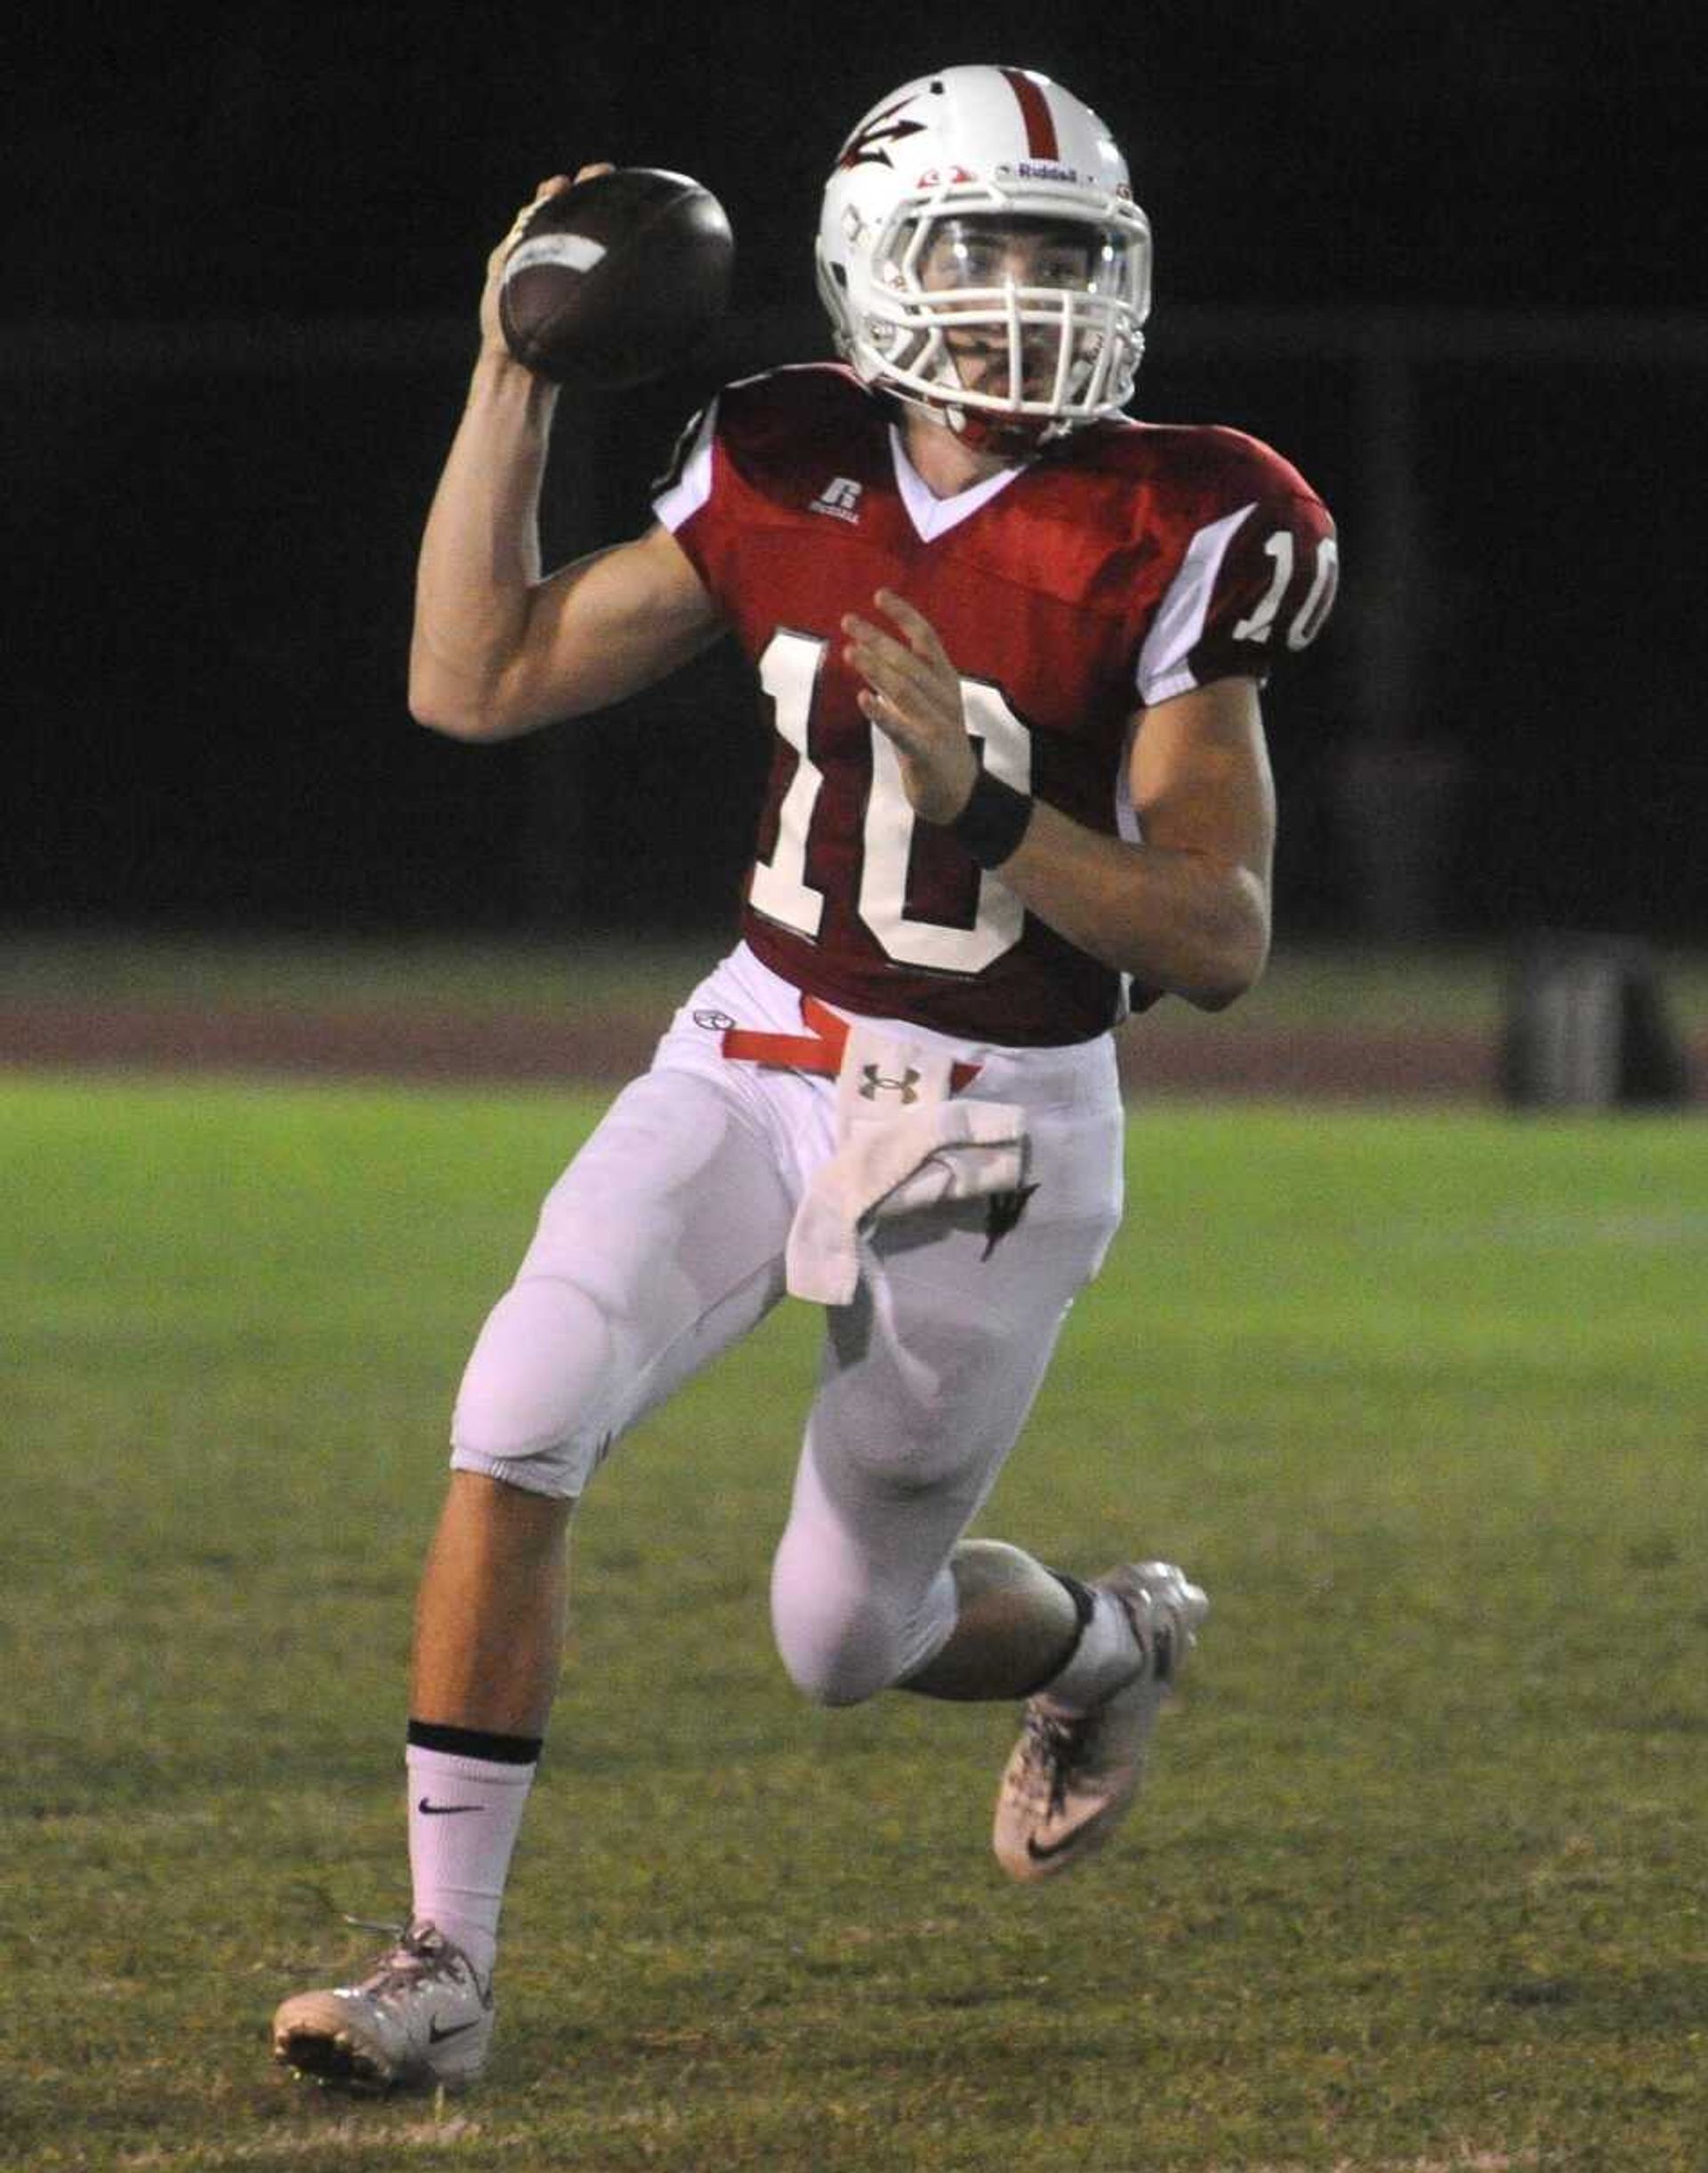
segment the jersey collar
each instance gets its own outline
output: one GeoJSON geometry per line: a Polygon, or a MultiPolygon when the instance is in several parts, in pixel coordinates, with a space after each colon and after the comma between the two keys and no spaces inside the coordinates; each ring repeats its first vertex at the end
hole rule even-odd
{"type": "Polygon", "coordinates": [[[898,494],[921,541],[930,543],[962,523],[1024,472],[1023,466],[1007,467],[947,499],[937,497],[920,476],[906,453],[901,431],[891,423],[889,432],[898,494]]]}

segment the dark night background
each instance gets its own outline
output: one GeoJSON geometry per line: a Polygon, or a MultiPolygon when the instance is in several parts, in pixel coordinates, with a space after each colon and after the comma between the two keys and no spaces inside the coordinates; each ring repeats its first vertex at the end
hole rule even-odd
{"type": "Polygon", "coordinates": [[[407,721],[402,687],[415,537],[461,403],[483,257],[540,176],[600,156],[691,171],[726,202],[740,246],[736,314],[713,349],[655,388],[563,413],[546,514],[549,559],[640,527],[649,479],[687,415],[723,375],[826,350],[810,277],[818,189],[845,131],[870,102],[915,72],[966,59],[1042,68],[1098,106],[1124,144],[1157,237],[1157,297],[1136,413],[1234,423],[1277,443],[1323,491],[1341,520],[1346,579],[1321,647],[1279,680],[1267,705],[1283,800],[1282,923],[1324,932],[1486,936],[1561,922],[1698,942],[1708,933],[1701,820],[1699,493],[1708,461],[1708,160],[1701,147],[1708,39],[1649,15],[1196,3],[1128,10],[708,11],[232,5],[198,36],[148,12],[81,36],[63,12],[12,37],[4,157],[7,274],[1,334],[11,531],[2,916],[13,926],[121,922],[231,929],[665,928],[726,916],[745,848],[761,753],[737,662],[723,654],[624,712],[498,750],[443,744],[407,721]]]}

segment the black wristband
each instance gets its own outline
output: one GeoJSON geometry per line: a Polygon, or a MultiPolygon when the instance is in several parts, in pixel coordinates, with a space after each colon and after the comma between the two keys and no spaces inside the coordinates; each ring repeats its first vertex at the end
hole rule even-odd
{"type": "Polygon", "coordinates": [[[981,767],[970,796],[959,814],[944,826],[982,868],[995,869],[1013,856],[1026,834],[1036,802],[981,767]]]}

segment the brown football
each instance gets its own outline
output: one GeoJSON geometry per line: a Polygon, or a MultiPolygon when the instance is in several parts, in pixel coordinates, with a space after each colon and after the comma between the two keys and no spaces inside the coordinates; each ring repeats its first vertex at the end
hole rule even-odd
{"type": "Polygon", "coordinates": [[[506,342],[515,358],[541,376],[580,390],[605,390],[643,382],[675,369],[727,307],[734,254],[732,230],[722,207],[706,188],[686,175],[651,168],[620,168],[582,182],[539,205],[504,266],[500,292],[500,318],[506,342]]]}

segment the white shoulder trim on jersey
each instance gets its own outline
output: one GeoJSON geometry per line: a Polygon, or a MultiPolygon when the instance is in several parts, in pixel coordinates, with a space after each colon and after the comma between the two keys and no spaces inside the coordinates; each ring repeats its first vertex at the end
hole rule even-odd
{"type": "Polygon", "coordinates": [[[1213,592],[1227,551],[1237,530],[1254,510],[1256,500],[1196,531],[1163,600],[1138,660],[1136,680],[1140,701],[1148,707],[1191,689],[1197,684],[1186,661],[1202,636],[1213,592]]]}
{"type": "Polygon", "coordinates": [[[719,404],[715,398],[707,406],[693,444],[681,463],[675,480],[654,499],[653,510],[660,522],[673,533],[707,503],[711,495],[713,477],[713,447],[719,404]]]}

